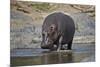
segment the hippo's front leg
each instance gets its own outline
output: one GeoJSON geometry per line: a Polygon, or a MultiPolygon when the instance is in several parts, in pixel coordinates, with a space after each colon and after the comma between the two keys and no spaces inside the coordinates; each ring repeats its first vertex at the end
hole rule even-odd
{"type": "Polygon", "coordinates": [[[58,47],[57,51],[60,51],[61,47],[62,43],[61,45],[62,39],[63,38],[62,35],[59,39],[58,47]]]}

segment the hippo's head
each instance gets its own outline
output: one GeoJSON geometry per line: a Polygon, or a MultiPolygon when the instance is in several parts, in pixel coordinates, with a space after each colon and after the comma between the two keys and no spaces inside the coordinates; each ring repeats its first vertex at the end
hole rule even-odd
{"type": "Polygon", "coordinates": [[[41,48],[48,49],[52,48],[53,47],[55,42],[56,42],[58,38],[58,34],[56,25],[53,24],[49,27],[48,27],[47,31],[42,31],[42,37],[41,48]]]}

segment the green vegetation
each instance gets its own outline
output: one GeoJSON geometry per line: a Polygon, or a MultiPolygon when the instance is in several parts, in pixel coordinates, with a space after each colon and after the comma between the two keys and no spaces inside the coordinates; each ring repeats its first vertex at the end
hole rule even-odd
{"type": "Polygon", "coordinates": [[[37,9],[37,11],[46,11],[50,10],[51,7],[49,3],[33,3],[35,4],[31,4],[33,8],[33,9],[37,9]]]}

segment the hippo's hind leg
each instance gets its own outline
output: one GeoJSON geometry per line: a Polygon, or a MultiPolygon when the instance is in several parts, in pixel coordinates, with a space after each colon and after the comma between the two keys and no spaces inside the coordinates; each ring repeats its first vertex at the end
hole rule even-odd
{"type": "Polygon", "coordinates": [[[70,50],[72,49],[72,41],[74,40],[71,40],[68,44],[68,45],[67,49],[70,50]]]}

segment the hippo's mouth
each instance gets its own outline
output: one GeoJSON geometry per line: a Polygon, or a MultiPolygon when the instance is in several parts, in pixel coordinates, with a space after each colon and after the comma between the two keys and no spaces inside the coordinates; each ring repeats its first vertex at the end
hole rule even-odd
{"type": "Polygon", "coordinates": [[[53,43],[48,44],[42,43],[41,44],[41,48],[45,49],[49,49],[53,48],[53,43]]]}

